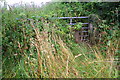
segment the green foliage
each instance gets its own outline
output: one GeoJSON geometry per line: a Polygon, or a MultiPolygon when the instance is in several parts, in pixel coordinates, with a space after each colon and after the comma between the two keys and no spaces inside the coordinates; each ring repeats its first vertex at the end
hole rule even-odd
{"type": "Polygon", "coordinates": [[[0,15],[2,22],[2,49],[3,57],[2,55],[3,61],[2,59],[3,69],[3,77],[6,78],[35,78],[42,77],[49,78],[53,77],[72,78],[70,77],[77,78],[81,78],[79,77],[86,78],[117,78],[118,76],[117,69],[113,66],[117,66],[116,65],[113,60],[114,58],[117,59],[120,52],[118,49],[119,47],[119,43],[120,33],[119,29],[118,16],[117,12],[118,10],[120,5],[117,3],[87,3],[65,2],[57,3],[59,2],[53,3],[48,3],[40,8],[32,8],[28,6],[24,7],[25,6],[19,6],[15,8],[11,8],[11,10],[8,10],[4,8],[1,11],[3,12],[0,15]],[[78,30],[82,27],[82,23],[81,22],[77,24],[72,28],[66,24],[70,21],[66,20],[57,20],[55,19],[53,20],[49,18],[54,17],[72,17],[87,16],[91,14],[93,14],[98,15],[102,22],[100,22],[95,26],[101,33],[97,35],[101,35],[101,40],[98,44],[91,47],[91,46],[84,43],[76,44],[74,41],[73,32],[74,30],[78,30]],[[40,66],[39,61],[39,57],[43,62],[40,66]],[[42,73],[38,72],[39,68],[41,68],[42,72],[42,73]],[[112,62],[104,62],[108,60],[112,62]],[[40,58],[39,56],[40,53],[40,58]],[[54,75],[52,74],[55,73],[54,75]]]}
{"type": "Polygon", "coordinates": [[[74,28],[76,30],[80,30],[82,26],[82,23],[81,22],[77,24],[74,28]]]}

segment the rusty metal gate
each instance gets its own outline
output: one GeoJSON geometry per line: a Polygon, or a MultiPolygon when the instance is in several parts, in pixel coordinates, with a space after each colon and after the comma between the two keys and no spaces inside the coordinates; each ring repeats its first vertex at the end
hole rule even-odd
{"type": "MultiPolygon", "coordinates": [[[[75,27],[73,26],[77,24],[75,23],[73,23],[73,19],[88,19],[87,22],[82,23],[82,25],[83,25],[81,29],[80,30],[76,30],[75,33],[75,41],[78,43],[82,41],[87,42],[89,42],[91,38],[92,35],[91,34],[93,31],[93,26],[89,21],[89,17],[58,17],[54,19],[69,19],[70,21],[69,26],[70,24],[72,28],[72,26],[75,27]],[[85,25],[86,25],[88,26],[83,26],[85,25]]],[[[77,23],[79,23],[78,21],[77,23]]]]}

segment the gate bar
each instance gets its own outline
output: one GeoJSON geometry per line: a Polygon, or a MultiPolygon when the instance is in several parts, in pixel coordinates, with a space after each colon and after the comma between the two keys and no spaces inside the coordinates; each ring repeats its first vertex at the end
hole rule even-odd
{"type": "Polygon", "coordinates": [[[70,19],[81,18],[90,18],[87,16],[85,17],[54,17],[54,19],[70,19]]]}
{"type": "MultiPolygon", "coordinates": [[[[71,23],[73,24],[67,24],[70,25],[76,25],[76,23],[71,23]]],[[[88,23],[82,23],[83,25],[86,24],[90,24],[88,23]]]]}

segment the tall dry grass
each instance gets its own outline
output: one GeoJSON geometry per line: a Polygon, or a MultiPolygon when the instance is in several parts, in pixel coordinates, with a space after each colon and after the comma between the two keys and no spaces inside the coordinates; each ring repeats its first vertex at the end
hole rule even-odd
{"type": "Polygon", "coordinates": [[[51,78],[61,78],[59,77],[64,78],[62,77],[66,78],[74,76],[72,77],[77,77],[79,76],[80,78],[80,74],[78,74],[78,71],[72,66],[75,64],[77,63],[73,60],[74,58],[74,57],[70,50],[69,49],[60,37],[54,33],[54,32],[53,30],[51,34],[48,33],[49,24],[48,26],[47,22],[45,25],[44,23],[44,30],[42,32],[38,32],[40,31],[32,24],[31,24],[34,29],[36,35],[36,39],[34,41],[35,44],[34,44],[37,50],[38,56],[38,70],[37,68],[38,72],[37,75],[42,77],[51,78]],[[57,49],[56,51],[55,45],[59,45],[59,52],[57,49]],[[54,44],[51,42],[54,41],[54,44]],[[70,64],[74,64],[72,65],[68,65],[70,64]]]}

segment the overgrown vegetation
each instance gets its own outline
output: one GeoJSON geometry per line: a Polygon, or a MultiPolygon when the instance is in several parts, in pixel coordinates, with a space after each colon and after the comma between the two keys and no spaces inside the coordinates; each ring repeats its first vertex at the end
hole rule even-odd
{"type": "Polygon", "coordinates": [[[120,25],[118,21],[118,11],[120,6],[119,3],[88,3],[72,2],[64,3],[66,2],[63,2],[59,3],[48,3],[40,8],[38,8],[34,6],[30,7],[31,6],[25,6],[21,5],[17,7],[13,8],[11,6],[10,10],[8,10],[6,8],[2,8],[0,13],[2,21],[2,54],[3,52],[2,61],[2,68],[3,78],[118,78],[119,76],[118,71],[119,73],[117,59],[118,61],[120,50],[119,52],[120,44],[120,34],[119,27],[120,25]],[[68,21],[66,20],[60,20],[52,19],[52,17],[62,17],[87,16],[91,14],[98,15],[99,19],[98,21],[93,19],[92,20],[93,24],[97,27],[95,29],[101,33],[97,34],[98,36],[99,34],[99,42],[94,45],[92,45],[85,43],[81,43],[79,44],[75,43],[73,33],[74,35],[74,29],[78,29],[81,28],[81,23],[79,23],[72,28],[68,25],[64,25],[68,23],[68,21]]]}

